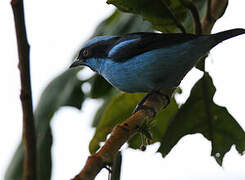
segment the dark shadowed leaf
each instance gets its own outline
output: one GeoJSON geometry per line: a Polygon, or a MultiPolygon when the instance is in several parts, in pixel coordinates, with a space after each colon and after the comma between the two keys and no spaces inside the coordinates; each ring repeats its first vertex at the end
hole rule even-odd
{"type": "MultiPolygon", "coordinates": [[[[84,99],[84,94],[81,89],[82,81],[78,80],[76,75],[79,70],[78,68],[70,70],[63,73],[52,81],[47,87],[42,94],[34,114],[35,118],[37,138],[37,154],[39,162],[38,167],[38,179],[43,180],[50,180],[51,174],[51,154],[52,136],[50,126],[50,121],[56,111],[62,106],[72,106],[80,109],[82,103],[84,99]]],[[[5,175],[5,180],[22,180],[23,170],[23,156],[24,152],[23,145],[21,142],[11,162],[5,175]]]]}
{"type": "Polygon", "coordinates": [[[245,133],[238,123],[236,121],[229,113],[226,108],[216,105],[213,101],[213,97],[216,90],[209,75],[206,72],[202,79],[200,79],[192,89],[191,94],[189,98],[186,102],[180,109],[172,120],[162,140],[161,145],[158,151],[161,152],[163,157],[166,156],[182,137],[188,134],[201,133],[205,137],[212,142],[212,156],[214,156],[217,162],[222,166],[222,161],[224,156],[230,149],[233,144],[241,155],[245,149],[245,133]]]}
{"type": "MultiPolygon", "coordinates": [[[[109,4],[113,4],[118,8],[123,11],[138,14],[142,16],[153,24],[155,28],[163,32],[171,32],[176,31],[176,23],[175,19],[180,23],[182,23],[185,28],[188,32],[192,32],[193,28],[193,23],[191,15],[187,9],[181,3],[181,1],[171,0],[153,0],[155,1],[149,0],[107,0],[108,5],[109,4]],[[172,17],[174,16],[175,18],[172,17]]],[[[205,16],[204,15],[204,12],[206,8],[206,0],[190,0],[197,8],[201,17],[205,16]]]]}
{"type": "Polygon", "coordinates": [[[103,77],[97,74],[94,77],[92,82],[91,83],[91,87],[90,96],[93,98],[100,98],[104,97],[108,94],[109,94],[112,88],[112,85],[107,82],[103,77]]]}

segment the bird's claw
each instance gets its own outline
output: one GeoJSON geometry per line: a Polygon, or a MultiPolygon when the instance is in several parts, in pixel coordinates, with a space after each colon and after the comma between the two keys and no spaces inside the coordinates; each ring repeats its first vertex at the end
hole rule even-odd
{"type": "Polygon", "coordinates": [[[152,111],[153,113],[153,117],[157,116],[156,115],[156,111],[153,107],[144,105],[145,102],[149,96],[155,93],[166,98],[167,100],[167,106],[170,102],[170,100],[169,96],[158,91],[155,91],[148,93],[137,105],[133,112],[134,115],[137,111],[144,109],[147,109],[152,111]]]}
{"type": "Polygon", "coordinates": [[[153,113],[153,117],[155,117],[156,113],[155,109],[153,107],[140,104],[138,104],[134,110],[133,113],[134,115],[137,111],[145,109],[143,110],[147,110],[147,109],[152,111],[153,113]]]}

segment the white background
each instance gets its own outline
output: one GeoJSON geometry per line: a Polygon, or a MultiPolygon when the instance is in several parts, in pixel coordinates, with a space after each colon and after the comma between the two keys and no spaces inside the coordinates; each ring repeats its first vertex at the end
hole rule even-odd
{"type": "MultiPolygon", "coordinates": [[[[74,52],[93,32],[95,26],[112,12],[114,8],[103,1],[93,0],[87,1],[81,0],[63,1],[65,0],[41,1],[25,0],[26,23],[29,42],[31,46],[31,68],[34,108],[37,103],[40,95],[47,83],[69,66],[74,52]]],[[[122,176],[122,180],[139,179],[194,180],[226,180],[231,179],[240,180],[245,179],[245,157],[238,154],[233,146],[224,159],[223,168],[218,166],[214,159],[210,157],[211,145],[201,134],[185,136],[166,158],[162,159],[159,153],[153,153],[158,149],[158,144],[148,147],[146,152],[142,152],[128,149],[124,145],[122,176]]],[[[0,109],[1,115],[0,138],[1,147],[0,152],[0,179],[2,179],[8,164],[21,138],[22,120],[21,104],[19,98],[20,85],[19,78],[17,51],[13,17],[10,2],[6,0],[0,0],[0,84],[0,109]]],[[[55,115],[52,122],[52,128],[54,136],[54,142],[52,150],[53,160],[53,171],[52,180],[70,179],[80,171],[85,162],[88,155],[88,144],[94,132],[90,127],[90,122],[98,106],[98,102],[89,99],[84,105],[81,112],[72,108],[62,108],[55,115]]],[[[245,35],[223,42],[213,49],[207,62],[207,68],[212,76],[217,90],[214,99],[217,104],[227,107],[229,111],[245,130],[245,113],[244,109],[245,91],[244,72],[245,58],[245,35]]],[[[244,14],[245,0],[230,1],[226,13],[215,25],[213,32],[239,27],[245,28],[244,14]]],[[[200,76],[200,72],[192,69],[180,86],[185,88],[182,97],[177,98],[183,102],[186,98],[192,85],[200,76]]],[[[107,179],[107,173],[105,169],[95,178],[98,180],[107,179]]]]}

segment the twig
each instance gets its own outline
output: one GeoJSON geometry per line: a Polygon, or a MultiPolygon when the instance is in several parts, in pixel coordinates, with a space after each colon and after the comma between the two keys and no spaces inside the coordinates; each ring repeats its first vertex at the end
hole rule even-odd
{"type": "Polygon", "coordinates": [[[27,39],[26,34],[25,22],[24,17],[23,0],[12,0],[11,5],[13,10],[16,32],[18,48],[19,61],[19,65],[21,84],[21,92],[20,97],[22,105],[23,117],[23,139],[25,147],[24,172],[24,180],[36,180],[36,141],[34,121],[32,101],[32,97],[30,77],[29,49],[30,49],[27,39]]]}
{"type": "Polygon", "coordinates": [[[191,13],[194,20],[195,26],[195,34],[199,35],[202,34],[202,29],[200,19],[199,13],[196,7],[193,3],[193,2],[186,0],[181,0],[181,2],[185,7],[189,9],[191,13]]]}
{"type": "MultiPolygon", "coordinates": [[[[73,180],[93,180],[103,167],[111,164],[115,155],[120,148],[130,137],[136,133],[136,129],[142,125],[146,121],[151,121],[153,117],[152,116],[152,112],[147,110],[141,110],[136,113],[121,124],[116,126],[113,130],[110,137],[106,141],[104,145],[98,152],[88,157],[86,164],[82,170],[73,180]]],[[[224,12],[227,5],[228,0],[211,0],[210,3],[209,9],[207,12],[211,14],[205,16],[201,21],[202,33],[209,34],[213,26],[216,21],[224,12]]],[[[160,98],[157,94],[152,95],[145,103],[145,105],[152,106],[157,112],[163,108],[167,105],[167,99],[160,98]]],[[[173,92],[169,91],[164,93],[170,96],[173,92]]]]}
{"type": "MultiPolygon", "coordinates": [[[[143,125],[147,121],[151,121],[153,118],[153,112],[150,110],[140,110],[134,114],[121,124],[117,125],[113,130],[110,137],[106,141],[105,143],[98,152],[90,156],[87,161],[83,169],[73,180],[93,180],[98,173],[103,168],[107,165],[111,165],[116,154],[121,147],[130,137],[134,135],[138,132],[138,128],[143,125]]],[[[168,99],[158,94],[154,94],[150,96],[144,104],[145,105],[152,107],[158,112],[162,109],[166,107],[168,103],[168,99]]],[[[167,95],[170,97],[173,91],[173,89],[165,91],[162,91],[162,93],[167,95]]]]}

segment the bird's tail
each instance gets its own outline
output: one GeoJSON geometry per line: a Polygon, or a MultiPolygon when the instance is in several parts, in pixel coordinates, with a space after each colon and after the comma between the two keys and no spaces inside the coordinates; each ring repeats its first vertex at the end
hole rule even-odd
{"type": "Polygon", "coordinates": [[[236,36],[243,34],[245,34],[245,29],[240,28],[236,28],[236,29],[227,30],[225,31],[214,34],[213,33],[213,38],[214,38],[217,44],[223,41],[236,36]]]}

